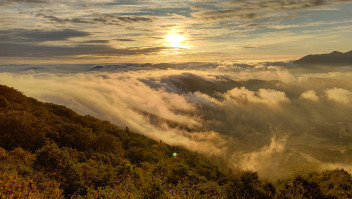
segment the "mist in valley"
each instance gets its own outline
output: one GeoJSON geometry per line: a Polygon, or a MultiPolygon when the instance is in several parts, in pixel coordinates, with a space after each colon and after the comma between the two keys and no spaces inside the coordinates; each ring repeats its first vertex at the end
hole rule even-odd
{"type": "Polygon", "coordinates": [[[0,66],[0,83],[17,89],[26,95],[47,102],[64,105],[83,115],[91,115],[137,132],[172,145],[180,146],[205,155],[213,160],[223,169],[241,169],[258,171],[260,176],[267,178],[283,178],[299,173],[324,169],[343,168],[351,172],[352,154],[352,71],[350,67],[342,66],[337,67],[325,66],[318,72],[313,68],[305,67],[288,63],[260,63],[256,62],[242,63],[195,63],[134,64],[104,65],[98,67],[94,65],[26,66],[0,66]]]}

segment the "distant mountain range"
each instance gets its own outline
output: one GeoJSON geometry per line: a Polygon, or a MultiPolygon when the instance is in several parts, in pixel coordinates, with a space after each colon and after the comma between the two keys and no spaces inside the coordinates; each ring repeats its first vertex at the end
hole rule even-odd
{"type": "Polygon", "coordinates": [[[346,64],[352,65],[352,51],[349,51],[344,53],[336,51],[334,51],[328,54],[323,54],[309,55],[305,56],[298,60],[294,61],[294,63],[299,64],[324,64],[328,65],[335,64],[341,65],[346,64]]]}

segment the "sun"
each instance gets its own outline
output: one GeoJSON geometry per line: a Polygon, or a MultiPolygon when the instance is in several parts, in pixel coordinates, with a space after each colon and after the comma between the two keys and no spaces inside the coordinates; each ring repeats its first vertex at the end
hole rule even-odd
{"type": "Polygon", "coordinates": [[[185,39],[185,37],[181,35],[177,34],[169,34],[167,35],[166,35],[165,39],[166,43],[172,47],[177,47],[182,48],[184,47],[183,42],[185,39]]]}

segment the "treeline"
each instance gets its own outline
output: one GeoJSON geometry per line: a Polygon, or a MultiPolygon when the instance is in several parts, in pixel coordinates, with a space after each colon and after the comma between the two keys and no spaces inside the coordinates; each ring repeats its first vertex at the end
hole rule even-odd
{"type": "Polygon", "coordinates": [[[63,106],[40,102],[32,98],[28,98],[12,88],[0,85],[0,198],[352,198],[352,179],[350,174],[343,170],[326,171],[321,173],[313,173],[307,176],[298,176],[285,180],[273,183],[260,179],[255,171],[221,171],[204,157],[181,148],[168,145],[160,141],[156,141],[139,134],[131,132],[127,128],[121,129],[105,121],[101,121],[90,116],[81,116],[63,106]]]}

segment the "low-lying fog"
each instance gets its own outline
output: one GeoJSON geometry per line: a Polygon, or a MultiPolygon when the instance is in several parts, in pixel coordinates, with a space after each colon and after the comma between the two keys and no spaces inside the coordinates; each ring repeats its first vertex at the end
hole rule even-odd
{"type": "Polygon", "coordinates": [[[11,86],[27,95],[43,101],[65,105],[81,114],[88,114],[103,120],[107,120],[123,128],[127,126],[137,132],[172,145],[179,145],[207,155],[216,161],[222,168],[235,168],[257,170],[261,176],[273,178],[285,177],[298,172],[311,171],[317,169],[344,168],[351,172],[352,153],[352,67],[322,67],[306,68],[283,63],[184,63],[178,64],[127,64],[96,66],[88,65],[64,66],[0,66],[0,84],[11,86]]]}

